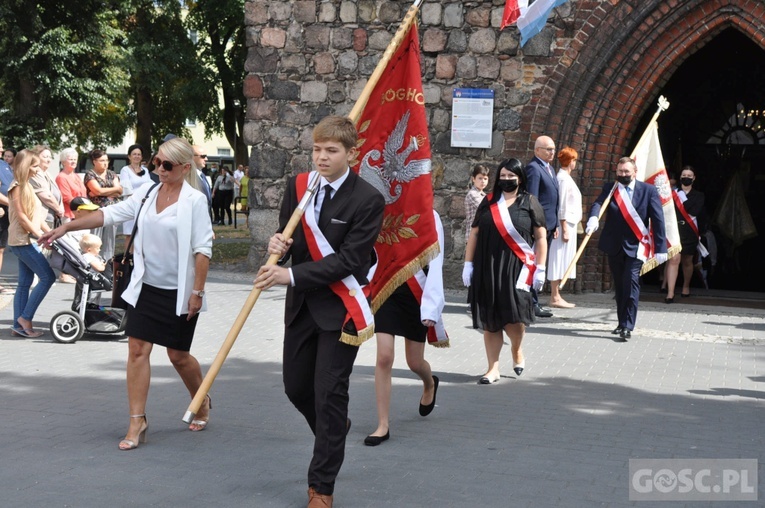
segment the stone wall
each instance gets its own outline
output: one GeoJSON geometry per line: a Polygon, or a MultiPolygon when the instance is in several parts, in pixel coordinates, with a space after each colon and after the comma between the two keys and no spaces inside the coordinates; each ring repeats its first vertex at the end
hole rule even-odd
{"type": "MultiPolygon", "coordinates": [[[[525,162],[532,156],[533,140],[542,133],[552,136],[559,148],[569,144],[580,152],[581,170],[575,176],[589,206],[618,159],[632,148],[629,144],[643,114],[654,106],[663,84],[682,61],[722,29],[733,25],[764,47],[762,0],[572,0],[553,11],[544,30],[520,49],[517,28],[499,29],[505,0],[486,1],[426,1],[419,10],[423,83],[434,162],[445,165],[444,183],[435,191],[435,207],[443,218],[446,235],[445,280],[448,286],[458,287],[464,248],[464,198],[472,166],[479,161],[494,165],[510,155],[525,162]],[[451,98],[455,87],[494,89],[496,95],[492,149],[455,149],[450,146],[451,98]]],[[[287,176],[310,168],[311,126],[328,114],[348,114],[411,3],[407,1],[339,0],[331,1],[248,1],[245,5],[248,51],[244,89],[248,100],[244,138],[250,146],[252,265],[262,262],[263,248],[276,226],[281,195],[287,176]]],[[[578,279],[566,289],[603,290],[610,284],[603,257],[591,245],[580,260],[578,279]]]]}

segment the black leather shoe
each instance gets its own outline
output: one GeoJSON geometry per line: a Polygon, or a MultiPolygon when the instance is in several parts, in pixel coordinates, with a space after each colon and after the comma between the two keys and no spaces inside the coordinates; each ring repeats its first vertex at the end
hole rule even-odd
{"type": "Polygon", "coordinates": [[[631,331],[626,329],[623,329],[620,334],[620,337],[624,342],[628,341],[631,337],[631,331]]]}
{"type": "Polygon", "coordinates": [[[388,431],[385,435],[381,436],[375,436],[371,435],[367,436],[364,440],[364,444],[367,446],[379,446],[382,442],[387,441],[390,437],[390,432],[388,431]]]}
{"type": "Polygon", "coordinates": [[[535,316],[538,317],[542,317],[546,318],[554,316],[553,315],[553,314],[550,310],[543,308],[539,305],[536,305],[534,309],[535,316]]]}
{"type": "Polygon", "coordinates": [[[615,335],[619,335],[622,333],[623,329],[623,327],[619,326],[612,330],[612,332],[611,333],[615,335]]]}
{"type": "Polygon", "coordinates": [[[439,384],[439,378],[434,375],[432,376],[434,383],[434,391],[433,398],[432,402],[428,405],[419,404],[419,414],[424,417],[431,413],[435,406],[436,400],[436,396],[439,384]]]}

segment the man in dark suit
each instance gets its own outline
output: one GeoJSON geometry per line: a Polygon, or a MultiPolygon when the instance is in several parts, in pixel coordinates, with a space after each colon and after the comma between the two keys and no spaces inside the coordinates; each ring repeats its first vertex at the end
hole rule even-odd
{"type": "Polygon", "coordinates": [[[208,213],[211,218],[211,222],[213,217],[212,212],[212,204],[211,187],[204,172],[207,160],[207,155],[203,147],[197,145],[193,145],[193,160],[196,166],[199,184],[199,189],[206,197],[208,204],[208,213]]]}
{"type": "MultiPolygon", "coordinates": [[[[555,144],[549,136],[541,136],[536,139],[534,151],[535,155],[525,168],[527,182],[526,187],[528,192],[536,197],[544,210],[547,233],[547,242],[548,246],[552,244],[552,240],[557,237],[559,220],[558,216],[559,202],[559,188],[552,162],[555,156],[555,144]]],[[[552,317],[552,312],[539,305],[537,292],[532,287],[532,296],[536,317],[552,317]]]]}
{"type": "Polygon", "coordinates": [[[624,156],[617,164],[616,171],[618,183],[615,188],[612,184],[606,184],[591,208],[586,230],[588,235],[598,230],[598,215],[605,200],[614,187],[613,197],[608,205],[606,221],[599,240],[599,249],[607,254],[613,281],[617,306],[618,326],[612,332],[620,337],[621,341],[627,341],[630,337],[636,321],[640,289],[640,271],[646,256],[646,247],[650,241],[647,236],[648,231],[652,233],[656,260],[661,264],[667,261],[666,235],[662,205],[658,192],[654,186],[636,180],[636,166],[634,160],[624,156]],[[631,203],[631,207],[625,204],[627,200],[631,203]]]}
{"type": "MultiPolygon", "coordinates": [[[[356,158],[356,131],[352,121],[343,117],[327,117],[314,128],[313,161],[316,170],[321,176],[315,202],[308,203],[313,216],[319,215],[314,223],[334,252],[315,260],[309,248],[315,252],[313,234],[308,238],[305,231],[315,232],[307,218],[308,211],[290,239],[286,241],[281,233],[299,202],[304,174],[291,178],[282,203],[279,232],[269,240],[269,253],[292,258],[291,269],[271,264],[260,268],[255,287],[268,288],[275,284],[287,285],[283,370],[285,390],[290,400],[304,416],[315,436],[314,452],[308,473],[309,507],[332,506],[335,479],[343,461],[346,435],[350,425],[347,415],[349,379],[358,348],[340,341],[347,313],[347,303],[340,297],[356,291],[351,290],[340,296],[334,284],[351,275],[362,286],[368,284],[367,275],[372,263],[373,248],[382,225],[384,200],[380,193],[350,170],[349,163],[356,158]]],[[[360,323],[351,322],[360,331],[360,323]]]]}

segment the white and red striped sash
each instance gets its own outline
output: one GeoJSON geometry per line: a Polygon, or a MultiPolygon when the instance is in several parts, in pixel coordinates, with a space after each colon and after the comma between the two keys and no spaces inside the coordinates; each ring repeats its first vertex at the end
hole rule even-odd
{"type": "MultiPolygon", "coordinates": [[[[352,320],[357,331],[357,336],[350,335],[344,330],[340,340],[351,345],[359,345],[374,335],[374,319],[367,299],[369,290],[368,285],[363,288],[353,276],[349,275],[341,280],[330,284],[330,289],[342,300],[347,312],[345,324],[352,320]]],[[[309,203],[305,210],[301,220],[309,251],[313,260],[317,261],[335,252],[318,226],[316,219],[313,203],[309,203]]],[[[307,189],[308,183],[315,172],[301,173],[296,177],[296,188],[298,200],[302,199],[307,189]]]]}
{"type": "Polygon", "coordinates": [[[645,225],[632,204],[631,200],[627,191],[623,185],[619,185],[614,193],[614,200],[618,207],[624,219],[639,242],[637,253],[637,258],[644,262],[653,257],[654,252],[652,235],[645,225]]]}
{"type": "Polygon", "coordinates": [[[522,237],[513,224],[503,195],[501,195],[498,201],[490,206],[491,214],[495,225],[500,235],[514,254],[524,263],[515,287],[520,290],[529,291],[533,282],[534,272],[536,271],[535,254],[531,246],[522,237]]]}
{"type": "Polygon", "coordinates": [[[696,217],[690,215],[685,208],[684,203],[688,198],[683,190],[678,191],[673,188],[672,193],[673,199],[676,207],[680,212],[686,222],[690,226],[698,240],[698,245],[697,250],[702,257],[706,257],[708,255],[708,251],[701,242],[701,238],[696,217]]]}

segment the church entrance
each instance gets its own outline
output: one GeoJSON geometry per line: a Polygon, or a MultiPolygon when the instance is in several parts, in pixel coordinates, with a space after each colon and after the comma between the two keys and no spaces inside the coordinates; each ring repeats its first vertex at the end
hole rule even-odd
{"type": "MultiPolygon", "coordinates": [[[[765,277],[765,265],[761,261],[765,248],[765,86],[765,52],[740,31],[730,28],[721,32],[679,66],[660,91],[670,102],[670,108],[659,117],[661,145],[668,173],[677,179],[683,166],[692,165],[696,173],[695,189],[705,194],[710,256],[702,262],[703,269],[695,276],[694,285],[703,285],[702,272],[710,289],[719,289],[763,292],[761,282],[765,277]]],[[[654,112],[650,109],[642,119],[636,137],[640,134],[654,112]]],[[[638,141],[634,137],[631,147],[638,141]]]]}

